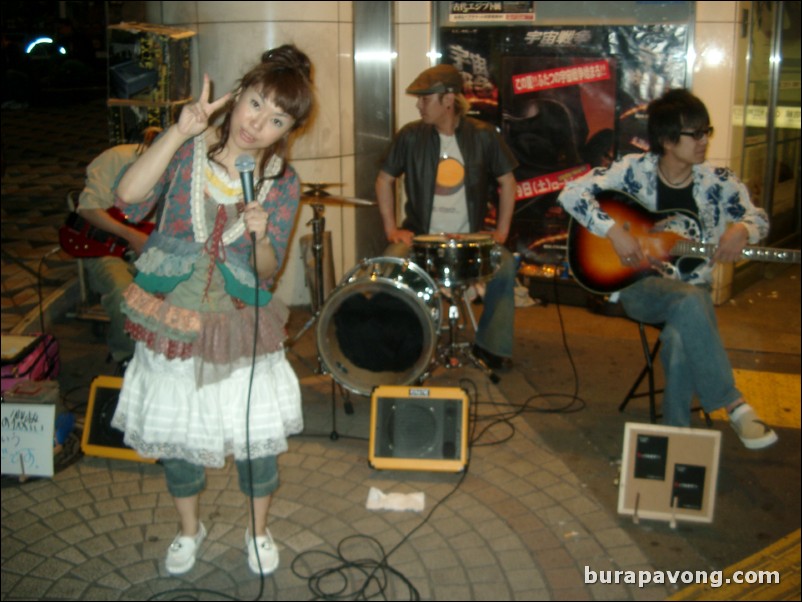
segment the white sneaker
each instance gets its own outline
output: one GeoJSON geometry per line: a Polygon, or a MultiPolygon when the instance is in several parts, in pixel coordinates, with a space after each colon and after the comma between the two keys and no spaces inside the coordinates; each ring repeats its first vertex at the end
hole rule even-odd
{"type": "Polygon", "coordinates": [[[268,575],[274,572],[277,568],[279,564],[279,552],[273,540],[269,530],[266,529],[264,536],[256,536],[255,541],[250,537],[248,529],[246,530],[245,537],[246,548],[248,556],[248,563],[252,572],[256,574],[268,575]]]}
{"type": "Polygon", "coordinates": [[[733,412],[729,414],[730,424],[746,447],[753,450],[765,448],[775,443],[778,439],[778,437],[773,429],[764,422],[760,420],[750,405],[746,403],[741,403],[733,412]]]}
{"type": "Polygon", "coordinates": [[[198,532],[193,536],[183,536],[180,532],[175,538],[168,549],[165,565],[168,572],[173,575],[177,575],[185,573],[192,569],[195,563],[197,552],[207,533],[203,523],[199,522],[198,532]]]}

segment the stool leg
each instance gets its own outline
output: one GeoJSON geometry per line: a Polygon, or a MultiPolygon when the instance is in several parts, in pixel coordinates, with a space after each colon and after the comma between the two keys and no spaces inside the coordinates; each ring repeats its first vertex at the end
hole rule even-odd
{"type": "Polygon", "coordinates": [[[656,407],[656,395],[654,373],[654,360],[658,353],[661,344],[659,338],[650,352],[648,352],[648,345],[643,325],[641,323],[641,330],[643,338],[644,347],[647,351],[647,362],[649,382],[649,401],[650,423],[656,423],[658,418],[656,407]]]}
{"type": "Polygon", "coordinates": [[[654,368],[654,361],[658,354],[661,343],[659,337],[653,348],[649,349],[648,337],[643,323],[639,323],[639,331],[642,348],[645,360],[645,366],[641,371],[619,407],[619,412],[623,412],[628,404],[632,399],[648,395],[649,399],[649,414],[651,423],[656,423],[658,418],[656,406],[656,395],[658,392],[655,387],[654,368]],[[648,378],[648,393],[636,393],[645,378],[648,378]]]}
{"type": "Polygon", "coordinates": [[[648,363],[641,371],[619,407],[619,412],[623,412],[630,401],[635,398],[641,396],[640,394],[636,394],[636,392],[641,385],[644,379],[649,373],[649,366],[648,363]]]}

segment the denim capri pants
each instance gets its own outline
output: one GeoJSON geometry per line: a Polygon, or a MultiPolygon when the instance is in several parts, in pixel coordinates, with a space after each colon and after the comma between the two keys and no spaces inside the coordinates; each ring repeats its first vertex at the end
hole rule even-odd
{"type": "MultiPolygon", "coordinates": [[[[275,455],[250,459],[250,471],[248,460],[235,461],[239,477],[239,488],[246,496],[258,498],[270,495],[277,489],[279,482],[277,460],[275,455]]],[[[161,462],[164,467],[166,480],[169,493],[176,498],[192,497],[198,494],[206,487],[206,470],[204,466],[194,464],[182,459],[162,459],[161,462]]]]}

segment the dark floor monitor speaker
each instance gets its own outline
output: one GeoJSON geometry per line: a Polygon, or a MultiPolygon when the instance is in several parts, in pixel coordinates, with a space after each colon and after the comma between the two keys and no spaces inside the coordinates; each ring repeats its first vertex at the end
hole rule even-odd
{"type": "Polygon", "coordinates": [[[371,421],[369,451],[369,464],[376,469],[458,472],[464,471],[468,461],[468,420],[469,400],[464,390],[454,387],[429,387],[379,386],[374,389],[371,398],[371,421]]]}
{"type": "Polygon", "coordinates": [[[116,409],[123,379],[119,377],[105,376],[98,376],[93,381],[91,385],[81,445],[84,455],[105,457],[151,463],[157,460],[143,458],[134,450],[126,445],[123,440],[123,433],[110,425],[116,409]]]}

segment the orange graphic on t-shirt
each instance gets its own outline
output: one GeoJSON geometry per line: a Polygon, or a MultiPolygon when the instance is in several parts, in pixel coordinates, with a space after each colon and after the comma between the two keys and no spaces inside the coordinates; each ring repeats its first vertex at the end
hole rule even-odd
{"type": "Polygon", "coordinates": [[[460,162],[453,158],[445,158],[439,162],[437,174],[435,194],[440,195],[451,195],[458,191],[464,184],[464,167],[460,162]]]}

